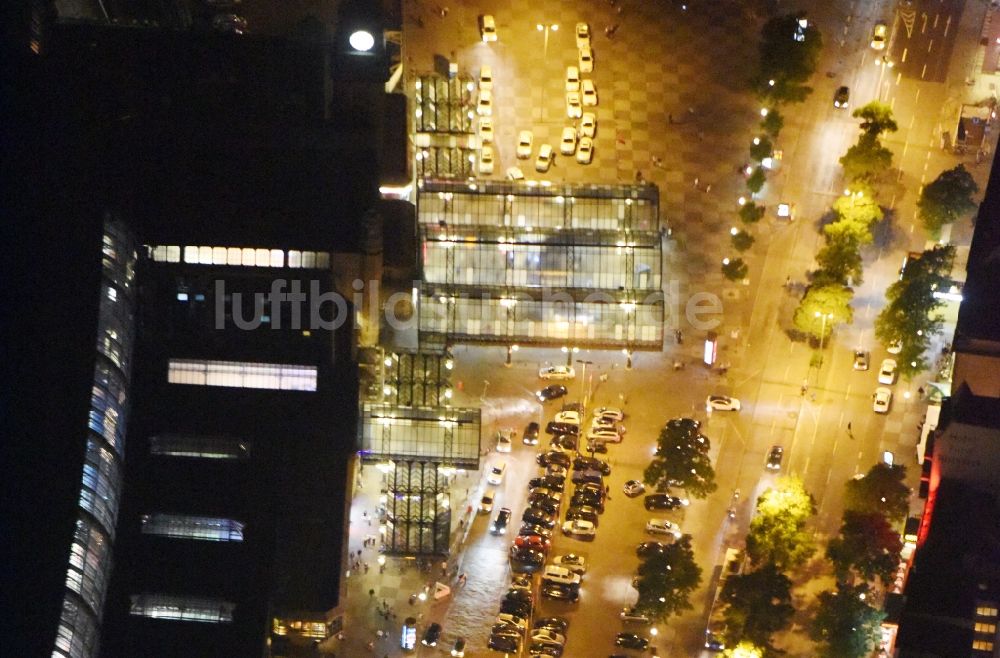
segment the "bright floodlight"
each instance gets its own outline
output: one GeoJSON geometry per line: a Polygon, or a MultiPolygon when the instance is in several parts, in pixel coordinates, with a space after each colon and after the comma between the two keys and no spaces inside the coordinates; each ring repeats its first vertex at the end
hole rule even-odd
{"type": "Polygon", "coordinates": [[[375,43],[373,35],[367,31],[363,30],[359,30],[352,33],[349,38],[350,45],[356,50],[366,52],[372,49],[375,43]]]}

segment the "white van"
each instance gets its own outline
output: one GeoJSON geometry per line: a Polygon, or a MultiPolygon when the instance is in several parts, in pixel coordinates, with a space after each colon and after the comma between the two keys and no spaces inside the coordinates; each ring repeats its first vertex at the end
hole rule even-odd
{"type": "Polygon", "coordinates": [[[566,567],[551,565],[547,565],[542,575],[542,580],[560,584],[575,585],[579,584],[581,579],[579,575],[571,571],[566,567]]]}
{"type": "Polygon", "coordinates": [[[479,513],[491,514],[496,496],[496,489],[490,486],[484,493],[479,504],[479,513]]]}
{"type": "Polygon", "coordinates": [[[506,462],[501,461],[494,464],[490,469],[487,478],[487,483],[494,485],[498,485],[502,483],[506,469],[506,462]]]}

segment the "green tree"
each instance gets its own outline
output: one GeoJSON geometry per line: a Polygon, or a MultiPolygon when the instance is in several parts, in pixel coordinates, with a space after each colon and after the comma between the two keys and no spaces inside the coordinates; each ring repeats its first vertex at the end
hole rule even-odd
{"type": "Polygon", "coordinates": [[[690,426],[668,425],[660,433],[653,458],[644,471],[644,482],[660,491],[665,491],[671,486],[683,487],[692,496],[703,498],[716,490],[715,475],[708,453],[709,441],[696,429],[690,426]]]}
{"type": "Polygon", "coordinates": [[[936,312],[944,303],[933,296],[936,291],[945,290],[950,283],[949,277],[954,257],[954,247],[950,245],[940,245],[921,253],[920,257],[908,258],[900,279],[892,284],[886,292],[887,304],[875,319],[875,334],[879,341],[886,345],[896,342],[902,343],[902,351],[898,358],[900,375],[909,378],[927,367],[923,356],[931,337],[940,332],[943,324],[942,318],[936,312]]]}
{"type": "Polygon", "coordinates": [[[884,214],[876,199],[871,187],[863,183],[854,183],[846,190],[846,194],[837,198],[833,205],[833,209],[837,214],[840,221],[846,221],[859,226],[867,233],[865,243],[870,242],[871,238],[870,232],[874,224],[883,219],[884,214]]]}
{"type": "Polygon", "coordinates": [[[740,641],[737,645],[727,649],[721,654],[725,658],[763,658],[765,650],[748,641],[740,641]]]}
{"type": "Polygon", "coordinates": [[[670,616],[691,609],[690,596],[701,582],[701,569],[695,562],[690,535],[684,535],[669,546],[661,553],[654,553],[643,559],[639,566],[637,587],[639,594],[636,608],[656,619],[664,621],[670,616]]]}
{"type": "Polygon", "coordinates": [[[733,259],[728,259],[728,262],[724,262],[721,269],[723,274],[728,280],[735,281],[745,279],[748,273],[748,267],[741,257],[733,259]]]}
{"type": "Polygon", "coordinates": [[[788,14],[772,18],[763,26],[759,45],[760,59],[759,73],[756,85],[761,96],[780,102],[800,102],[812,91],[806,84],[816,69],[822,45],[822,36],[813,23],[803,29],[800,24],[801,14],[788,14]],[[773,79],[774,85],[768,84],[773,79]]]}
{"type": "Polygon", "coordinates": [[[943,172],[933,181],[924,187],[917,202],[919,216],[926,230],[934,237],[938,237],[943,226],[953,222],[963,214],[976,208],[973,197],[978,191],[978,187],[971,175],[961,163],[957,166],[943,172]]]}
{"type": "Polygon", "coordinates": [[[836,324],[853,322],[853,310],[850,305],[853,298],[853,290],[839,284],[815,285],[809,287],[792,316],[794,324],[797,329],[818,339],[827,339],[836,324]]]}
{"type": "Polygon", "coordinates": [[[731,234],[731,242],[733,247],[739,252],[743,252],[751,248],[755,241],[752,235],[745,231],[741,230],[731,234]]]}
{"type": "Polygon", "coordinates": [[[860,181],[871,182],[877,180],[881,174],[889,169],[892,163],[892,152],[881,144],[877,138],[866,133],[861,135],[857,143],[851,146],[845,155],[841,157],[839,161],[843,168],[845,177],[851,182],[860,181]]]}
{"type": "Polygon", "coordinates": [[[773,151],[773,145],[771,141],[767,136],[756,138],[754,143],[751,144],[750,149],[750,155],[753,160],[759,162],[772,155],[773,151]]]}
{"type": "Polygon", "coordinates": [[[791,580],[773,565],[767,564],[761,569],[740,575],[731,576],[727,579],[720,597],[727,607],[724,612],[727,628],[727,639],[730,644],[740,640],[748,640],[761,647],[771,648],[770,639],[773,634],[789,626],[794,610],[791,601],[791,580]]]}
{"type": "Polygon", "coordinates": [[[749,225],[756,223],[762,218],[765,212],[765,208],[752,202],[748,202],[741,206],[739,212],[739,216],[742,222],[749,225]]]}
{"type": "Polygon", "coordinates": [[[793,477],[782,477],[758,499],[756,513],[750,525],[750,530],[746,538],[747,554],[753,564],[760,566],[771,564],[780,569],[790,568],[803,564],[816,551],[812,534],[806,530],[806,522],[815,512],[815,500],[805,489],[801,480],[793,477]]]}
{"type": "Polygon", "coordinates": [[[776,139],[784,125],[784,121],[780,112],[777,109],[771,108],[768,113],[761,121],[759,125],[762,130],[772,139],[776,139]]]}
{"type": "Polygon", "coordinates": [[[766,173],[762,167],[758,166],[753,171],[751,175],[747,178],[746,183],[747,188],[750,192],[755,194],[761,190],[766,181],[766,173]]]}
{"type": "Polygon", "coordinates": [[[864,658],[872,652],[877,641],[880,625],[885,616],[883,612],[872,607],[867,603],[869,591],[866,585],[852,586],[838,584],[836,591],[822,592],[819,596],[819,608],[810,629],[812,638],[821,644],[821,655],[830,658],[864,658]]]}
{"type": "MultiPolygon", "coordinates": [[[[853,285],[860,285],[863,280],[863,265],[860,250],[861,244],[854,232],[837,230],[826,233],[824,246],[817,252],[816,259],[820,269],[814,274],[813,285],[818,287],[833,286],[843,287],[848,285],[849,280],[853,285]]],[[[833,226],[841,222],[836,222],[827,227],[833,226]]]]}
{"type": "Polygon", "coordinates": [[[845,581],[852,568],[866,581],[871,580],[877,576],[885,583],[889,582],[899,563],[899,556],[902,546],[899,534],[881,513],[861,513],[847,510],[844,514],[840,535],[829,542],[826,553],[828,557],[834,564],[838,580],[845,581]]]}
{"type": "Polygon", "coordinates": [[[894,118],[891,106],[877,101],[873,101],[857,109],[852,113],[853,117],[862,119],[861,128],[866,135],[876,138],[883,132],[896,132],[899,128],[894,118]]]}
{"type": "Polygon", "coordinates": [[[908,513],[910,490],[905,483],[906,468],[901,465],[889,466],[880,462],[871,467],[864,477],[848,480],[845,486],[844,504],[845,510],[862,514],[880,514],[893,523],[900,523],[908,513]]]}

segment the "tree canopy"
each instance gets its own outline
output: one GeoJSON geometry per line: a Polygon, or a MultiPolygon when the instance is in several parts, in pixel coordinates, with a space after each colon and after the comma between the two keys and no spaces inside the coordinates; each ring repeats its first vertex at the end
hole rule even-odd
{"type": "Polygon", "coordinates": [[[978,187],[971,175],[961,163],[957,166],[943,172],[933,181],[924,187],[917,202],[918,214],[925,228],[932,236],[937,237],[944,225],[954,222],[963,214],[975,208],[974,196],[978,191],[978,187]]]}
{"type": "Polygon", "coordinates": [[[744,574],[731,576],[727,579],[720,597],[726,606],[724,613],[727,626],[727,642],[734,644],[740,640],[748,640],[760,647],[770,648],[770,639],[773,634],[789,626],[794,610],[791,601],[791,580],[773,565],[767,564],[760,569],[744,574]]]}
{"type": "Polygon", "coordinates": [[[848,510],[844,514],[840,535],[829,542],[827,549],[827,556],[833,563],[839,580],[845,580],[852,569],[866,581],[879,577],[883,583],[891,582],[892,576],[898,565],[902,543],[899,534],[881,513],[861,513],[848,510]]]}
{"type": "Polygon", "coordinates": [[[890,466],[880,462],[871,467],[864,477],[848,480],[845,486],[844,504],[845,510],[863,514],[883,514],[890,522],[901,522],[908,513],[910,491],[905,482],[906,468],[901,465],[890,466]]]}
{"type": "Polygon", "coordinates": [[[651,461],[644,471],[644,483],[659,490],[665,490],[671,486],[683,487],[693,497],[703,498],[716,490],[715,473],[708,455],[709,441],[700,434],[698,430],[688,426],[673,426],[667,425],[661,432],[657,440],[657,448],[651,461]]]}
{"type": "Polygon", "coordinates": [[[862,119],[861,128],[864,134],[877,138],[882,132],[896,132],[899,128],[894,118],[891,106],[877,101],[873,101],[857,109],[852,113],[853,117],[862,119]]]}
{"type": "Polygon", "coordinates": [[[866,585],[851,586],[838,584],[836,591],[827,591],[819,594],[819,608],[810,630],[812,638],[821,644],[821,655],[830,658],[863,658],[870,655],[877,641],[880,625],[885,616],[883,612],[874,608],[867,603],[869,592],[866,585]]]}
{"type": "Polygon", "coordinates": [[[722,273],[728,280],[735,281],[745,279],[748,273],[748,266],[742,258],[734,258],[724,262],[721,268],[722,273]]]}
{"type": "Polygon", "coordinates": [[[793,477],[781,477],[773,488],[768,490],[758,498],[756,514],[751,522],[750,529],[746,539],[747,553],[751,561],[758,566],[772,564],[780,569],[802,565],[815,552],[815,544],[812,535],[806,528],[806,522],[815,512],[815,501],[805,489],[801,480],[793,477]]]}
{"type": "Polygon", "coordinates": [[[836,324],[849,323],[853,320],[853,309],[850,305],[853,298],[853,290],[840,284],[810,285],[793,315],[794,326],[799,330],[817,338],[828,338],[836,324]]]}
{"type": "Polygon", "coordinates": [[[727,649],[721,654],[725,658],[763,658],[764,654],[764,649],[755,645],[751,642],[747,641],[740,641],[737,645],[727,649]]]}
{"type": "Polygon", "coordinates": [[[772,18],[762,28],[759,47],[760,65],[757,86],[761,96],[780,102],[800,102],[812,91],[805,84],[816,69],[823,43],[822,36],[813,23],[802,29],[800,22],[802,14],[789,14],[772,18]],[[774,81],[773,85],[768,84],[770,80],[774,81]]]}
{"type": "Polygon", "coordinates": [[[892,152],[881,144],[877,137],[867,133],[863,133],[856,144],[852,145],[839,161],[844,170],[845,178],[851,182],[860,181],[871,182],[877,180],[881,174],[888,170],[892,164],[892,152]]]}
{"type": "Polygon", "coordinates": [[[644,558],[640,564],[637,587],[639,596],[636,608],[655,618],[665,621],[668,617],[692,608],[689,599],[691,594],[701,582],[701,569],[695,562],[690,535],[684,535],[659,553],[653,553],[644,558]]]}

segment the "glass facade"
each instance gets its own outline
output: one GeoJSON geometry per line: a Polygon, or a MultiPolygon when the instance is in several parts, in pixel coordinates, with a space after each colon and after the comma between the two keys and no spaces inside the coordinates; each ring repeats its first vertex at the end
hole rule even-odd
{"type": "Polygon", "coordinates": [[[99,298],[95,372],[87,430],[85,459],[78,502],[80,510],[69,554],[65,594],[52,656],[81,658],[96,655],[102,610],[111,566],[111,556],[122,486],[122,465],[128,409],[128,387],[133,340],[135,299],[134,272],[137,255],[135,245],[124,224],[111,216],[105,219],[102,252],[102,280],[99,298]]]}
{"type": "Polygon", "coordinates": [[[418,324],[423,338],[478,342],[525,343],[661,349],[663,335],[662,246],[658,214],[658,189],[654,186],[540,185],[495,181],[460,182],[424,179],[418,187],[418,215],[423,275],[418,324]]]}
{"type": "Polygon", "coordinates": [[[233,621],[234,603],[219,599],[196,597],[186,597],[157,594],[142,594],[131,596],[130,614],[149,618],[208,623],[229,623],[233,621]]]}
{"type": "Polygon", "coordinates": [[[226,542],[242,542],[244,538],[244,524],[233,519],[175,514],[156,513],[140,515],[141,530],[143,534],[174,538],[226,542]]]}
{"type": "Polygon", "coordinates": [[[168,383],[178,384],[281,390],[315,391],[317,383],[317,367],[301,365],[196,360],[170,359],[168,367],[168,383]]]}
{"type": "Polygon", "coordinates": [[[385,508],[386,530],[384,546],[388,553],[425,555],[432,554],[445,554],[449,551],[450,518],[451,512],[447,478],[435,462],[396,462],[387,474],[387,486],[388,494],[385,508]]]}
{"type": "Polygon", "coordinates": [[[328,269],[330,265],[330,254],[326,252],[233,247],[157,245],[146,247],[153,261],[158,262],[234,266],[303,269],[328,269]]]}
{"type": "Polygon", "coordinates": [[[251,444],[247,441],[235,438],[219,436],[187,435],[168,434],[150,437],[150,454],[160,456],[227,460],[249,458],[251,453],[251,444]]]}
{"type": "Polygon", "coordinates": [[[385,404],[365,403],[362,410],[362,436],[361,457],[367,461],[404,460],[425,460],[456,467],[478,469],[480,437],[480,413],[478,409],[437,408],[406,408],[385,404]]]}

